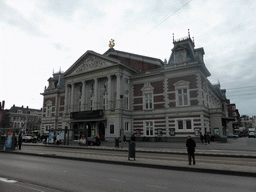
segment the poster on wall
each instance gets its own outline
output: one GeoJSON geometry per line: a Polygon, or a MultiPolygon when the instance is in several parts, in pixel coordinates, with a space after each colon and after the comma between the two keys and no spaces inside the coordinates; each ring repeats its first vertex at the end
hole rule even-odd
{"type": "Polygon", "coordinates": [[[175,128],[170,128],[169,131],[169,135],[171,136],[175,136],[175,128]]]}
{"type": "Polygon", "coordinates": [[[194,128],[195,132],[195,136],[200,136],[201,128],[194,128]]]}
{"type": "Polygon", "coordinates": [[[219,135],[219,128],[214,128],[214,135],[219,135]]]}
{"type": "Polygon", "coordinates": [[[8,131],[7,134],[6,144],[6,148],[11,148],[12,146],[13,132],[14,131],[8,131]]]}
{"type": "Polygon", "coordinates": [[[53,144],[54,142],[54,132],[50,132],[49,134],[48,143],[53,144]]]}

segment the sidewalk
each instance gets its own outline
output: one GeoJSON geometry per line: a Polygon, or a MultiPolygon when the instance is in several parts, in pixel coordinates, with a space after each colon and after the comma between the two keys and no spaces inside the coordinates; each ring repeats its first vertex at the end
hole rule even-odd
{"type": "MultiPolygon", "coordinates": [[[[128,144],[121,148],[122,144],[119,148],[115,148],[114,144],[97,146],[87,146],[69,145],[71,146],[61,145],[57,146],[51,145],[45,145],[41,143],[35,144],[23,144],[23,145],[21,150],[10,151],[10,153],[47,157],[76,160],[85,161],[106,163],[113,164],[125,165],[130,166],[136,166],[161,169],[172,170],[188,171],[206,173],[224,174],[231,175],[243,176],[252,177],[256,177],[256,151],[246,151],[238,150],[234,151],[226,150],[213,150],[196,149],[196,156],[205,156],[230,157],[236,157],[242,159],[240,164],[240,162],[234,165],[212,161],[208,162],[199,162],[195,165],[189,166],[187,163],[187,158],[183,161],[173,159],[163,160],[151,158],[136,158],[134,162],[133,157],[131,161],[128,160],[128,144]],[[92,154],[86,153],[86,149],[102,150],[107,151],[112,151],[113,155],[103,155],[100,153],[92,154]],[[120,151],[127,152],[127,156],[121,156],[115,155],[115,151],[120,151]],[[78,151],[76,153],[74,149],[85,149],[85,152],[78,151]],[[247,161],[250,160],[250,163],[247,161]]],[[[154,143],[154,148],[149,147],[152,144],[148,144],[148,148],[143,145],[142,146],[138,143],[136,147],[136,154],[143,153],[158,153],[162,155],[167,154],[175,154],[186,155],[186,147],[181,148],[182,144],[178,150],[178,144],[174,149],[166,148],[156,148],[154,143]]]]}

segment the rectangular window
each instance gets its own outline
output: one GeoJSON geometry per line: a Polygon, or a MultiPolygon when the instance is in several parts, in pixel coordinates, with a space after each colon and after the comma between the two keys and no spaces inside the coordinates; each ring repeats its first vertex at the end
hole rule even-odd
{"type": "Polygon", "coordinates": [[[178,129],[192,129],[192,125],[191,120],[179,120],[177,121],[178,125],[178,129]]]}
{"type": "Polygon", "coordinates": [[[110,134],[114,134],[114,125],[110,125],[110,134]]]}
{"type": "Polygon", "coordinates": [[[91,100],[90,105],[90,109],[93,110],[93,100],[91,100]]]}
{"type": "Polygon", "coordinates": [[[192,128],[191,125],[191,120],[186,120],[186,129],[191,129],[192,128]]]}
{"type": "Polygon", "coordinates": [[[125,122],[125,131],[129,131],[129,122],[125,122]]]}
{"type": "Polygon", "coordinates": [[[148,136],[153,136],[154,134],[153,122],[151,121],[147,122],[146,123],[146,130],[145,135],[148,136]]]}
{"type": "Polygon", "coordinates": [[[152,109],[153,107],[153,103],[152,105],[153,101],[153,98],[151,93],[147,94],[145,94],[145,109],[152,109]]]}
{"type": "Polygon", "coordinates": [[[178,121],[178,129],[183,129],[183,121],[178,121]]]}
{"type": "Polygon", "coordinates": [[[188,105],[188,96],[187,89],[178,89],[178,102],[179,106],[186,105],[188,105]]]}

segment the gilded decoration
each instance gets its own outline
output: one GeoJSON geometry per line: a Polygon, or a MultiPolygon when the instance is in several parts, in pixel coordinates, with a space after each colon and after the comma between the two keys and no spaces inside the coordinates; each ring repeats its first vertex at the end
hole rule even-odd
{"type": "Polygon", "coordinates": [[[107,65],[106,62],[98,58],[93,56],[89,56],[86,60],[82,61],[80,66],[71,74],[74,74],[84,72],[89,70],[93,70],[99,68],[101,68],[107,65]]]}

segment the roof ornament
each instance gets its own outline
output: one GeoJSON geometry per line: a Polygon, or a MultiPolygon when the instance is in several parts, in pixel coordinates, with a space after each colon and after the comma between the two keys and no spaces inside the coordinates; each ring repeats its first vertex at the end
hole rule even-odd
{"type": "Polygon", "coordinates": [[[188,28],[188,36],[190,39],[190,30],[188,28]]]}
{"type": "Polygon", "coordinates": [[[109,47],[112,48],[115,46],[114,40],[112,38],[110,42],[109,40],[109,47]]]}
{"type": "Polygon", "coordinates": [[[173,36],[173,43],[174,41],[174,33],[172,34],[173,36]]]}

